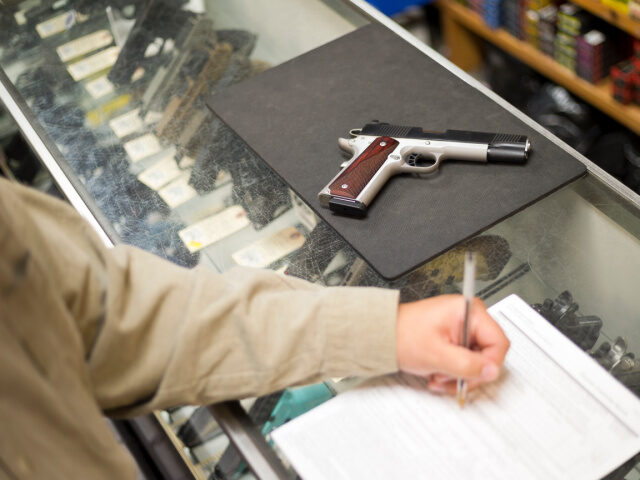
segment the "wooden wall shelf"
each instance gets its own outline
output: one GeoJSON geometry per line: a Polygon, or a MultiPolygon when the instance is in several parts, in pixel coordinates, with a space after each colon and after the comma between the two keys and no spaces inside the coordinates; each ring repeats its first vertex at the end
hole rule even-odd
{"type": "Polygon", "coordinates": [[[619,12],[603,4],[597,0],[570,0],[574,3],[580,6],[594,15],[600,18],[635,37],[640,39],[640,21],[633,19],[628,15],[619,12]]]}
{"type": "MultiPolygon", "coordinates": [[[[504,29],[490,29],[480,15],[452,0],[438,0],[437,5],[441,12],[445,41],[449,50],[449,58],[461,68],[468,70],[478,67],[482,60],[482,52],[475,35],[482,37],[581,98],[598,109],[610,116],[636,133],[640,135],[640,107],[632,105],[623,105],[613,99],[610,93],[610,87],[608,79],[594,86],[531,45],[514,37],[504,29]]],[[[578,4],[586,3],[595,4],[593,0],[577,0],[578,4]]]]}

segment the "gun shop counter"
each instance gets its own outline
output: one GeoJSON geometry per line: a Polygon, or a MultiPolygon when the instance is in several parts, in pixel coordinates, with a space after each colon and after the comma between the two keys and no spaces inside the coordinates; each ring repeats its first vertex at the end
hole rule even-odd
{"type": "MultiPolygon", "coordinates": [[[[189,268],[199,265],[221,273],[237,265],[271,269],[327,286],[373,286],[398,289],[404,302],[462,290],[464,252],[470,248],[477,252],[478,267],[475,294],[490,305],[515,292],[637,396],[640,392],[640,344],[638,278],[640,267],[640,197],[519,112],[362,0],[276,0],[264,5],[246,0],[191,2],[173,0],[94,2],[70,0],[63,2],[29,2],[0,9],[0,101],[68,201],[91,223],[106,245],[131,244],[189,268]],[[538,133],[544,139],[586,166],[586,174],[505,219],[456,244],[442,254],[394,280],[384,278],[309,205],[206,105],[207,99],[326,44],[374,23],[382,25],[457,81],[462,81],[538,133]]],[[[203,407],[185,406],[113,424],[144,472],[153,472],[160,478],[287,478],[293,475],[266,438],[274,428],[353,387],[357,379],[337,379],[261,397],[203,407]]],[[[625,463],[609,478],[637,478],[636,458],[625,463]]],[[[417,106],[432,120],[440,114],[426,106],[417,106]]],[[[335,137],[335,173],[342,158],[335,137]]],[[[443,124],[441,131],[457,127],[443,124]]]]}

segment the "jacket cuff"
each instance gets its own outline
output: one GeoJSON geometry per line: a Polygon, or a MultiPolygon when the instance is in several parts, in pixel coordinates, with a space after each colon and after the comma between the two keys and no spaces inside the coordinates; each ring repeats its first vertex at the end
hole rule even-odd
{"type": "Polygon", "coordinates": [[[399,291],[379,288],[344,287],[340,288],[329,288],[327,295],[330,299],[323,312],[323,318],[325,318],[326,362],[324,370],[330,376],[354,375],[359,376],[373,376],[391,373],[398,371],[396,347],[396,327],[399,298],[399,291]]]}

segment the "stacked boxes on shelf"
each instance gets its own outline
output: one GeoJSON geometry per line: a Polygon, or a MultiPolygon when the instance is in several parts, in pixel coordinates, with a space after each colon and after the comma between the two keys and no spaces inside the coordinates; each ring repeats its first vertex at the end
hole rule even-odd
{"type": "Polygon", "coordinates": [[[629,104],[633,102],[637,103],[638,75],[637,70],[631,60],[626,60],[613,66],[610,71],[611,83],[612,90],[611,92],[614,99],[623,104],[629,104]]]}
{"type": "Polygon", "coordinates": [[[578,56],[577,73],[580,77],[592,83],[597,83],[605,77],[610,66],[613,55],[611,49],[611,45],[605,34],[597,30],[592,30],[577,38],[577,52],[578,56]]]}
{"type": "Polygon", "coordinates": [[[482,16],[482,12],[483,0],[465,0],[468,8],[477,13],[482,16]]]}
{"type": "Polygon", "coordinates": [[[575,4],[569,3],[565,3],[560,6],[558,12],[557,31],[554,43],[554,57],[557,62],[563,65],[572,71],[577,72],[578,59],[577,50],[578,37],[592,26],[594,20],[593,16],[575,4]]]}
{"type": "Polygon", "coordinates": [[[524,19],[525,33],[525,40],[532,45],[535,49],[540,49],[539,34],[539,27],[540,19],[538,11],[529,9],[525,13],[524,19]]]}
{"type": "Polygon", "coordinates": [[[502,26],[512,35],[517,38],[521,38],[522,32],[522,19],[521,10],[522,0],[503,0],[501,8],[502,26]]]}
{"type": "Polygon", "coordinates": [[[525,32],[524,39],[533,46],[538,49],[540,49],[540,16],[539,12],[546,7],[550,5],[550,0],[527,0],[524,18],[524,28],[525,32]]]}
{"type": "Polygon", "coordinates": [[[501,11],[503,3],[503,0],[458,0],[458,2],[463,4],[481,16],[482,16],[486,24],[493,28],[497,28],[503,25],[502,19],[503,15],[501,11]]]}
{"type": "Polygon", "coordinates": [[[556,5],[550,4],[538,11],[539,19],[539,49],[546,54],[553,57],[554,42],[557,30],[556,25],[557,25],[558,9],[556,5]]]}
{"type": "Polygon", "coordinates": [[[628,15],[630,8],[630,4],[629,0],[600,0],[600,2],[623,15],[628,15]]]}
{"type": "Polygon", "coordinates": [[[610,72],[612,96],[621,103],[626,104],[634,103],[640,105],[640,40],[633,41],[633,55],[628,59],[617,63],[611,67],[610,72]]]}
{"type": "Polygon", "coordinates": [[[501,18],[501,0],[484,0],[483,17],[485,22],[488,26],[492,28],[496,28],[500,27],[502,23],[501,18]]]}

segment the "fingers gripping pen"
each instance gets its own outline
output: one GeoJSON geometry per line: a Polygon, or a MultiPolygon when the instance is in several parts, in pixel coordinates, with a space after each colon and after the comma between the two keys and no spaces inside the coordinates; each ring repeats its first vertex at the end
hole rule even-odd
{"type": "Polygon", "coordinates": [[[491,133],[451,130],[443,132],[428,132],[418,127],[409,127],[392,125],[385,123],[368,123],[361,129],[352,130],[350,139],[339,138],[339,147],[352,155],[350,159],[342,164],[342,169],[318,194],[320,204],[339,214],[357,217],[365,217],[368,207],[382,187],[392,176],[402,173],[431,173],[437,170],[443,160],[456,160],[497,163],[525,163],[531,148],[528,138],[524,135],[491,133]],[[430,161],[430,165],[423,165],[422,159],[430,161]]]}

